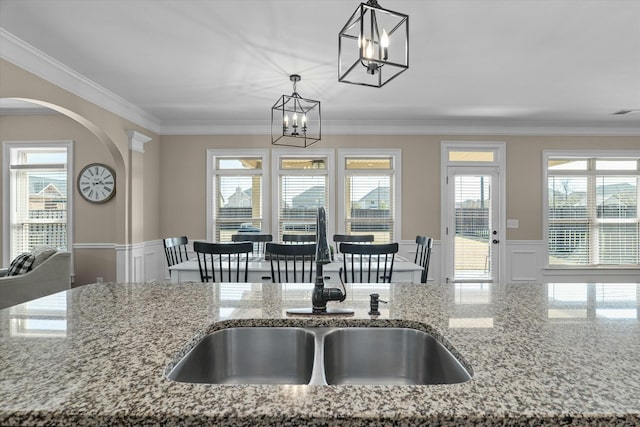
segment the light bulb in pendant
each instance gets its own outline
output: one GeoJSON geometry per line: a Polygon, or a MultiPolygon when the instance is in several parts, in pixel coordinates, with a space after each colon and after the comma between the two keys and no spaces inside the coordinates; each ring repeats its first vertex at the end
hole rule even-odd
{"type": "Polygon", "coordinates": [[[374,58],[373,57],[373,44],[371,41],[367,40],[365,40],[365,55],[364,53],[365,58],[370,59],[374,58]]]}
{"type": "Polygon", "coordinates": [[[385,29],[383,29],[382,35],[380,39],[380,44],[383,49],[383,59],[385,60],[389,59],[388,58],[389,37],[385,29]]]}

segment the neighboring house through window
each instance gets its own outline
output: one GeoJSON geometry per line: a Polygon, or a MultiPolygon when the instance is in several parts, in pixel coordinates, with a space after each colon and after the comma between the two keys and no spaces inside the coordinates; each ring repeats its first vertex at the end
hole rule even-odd
{"type": "MultiPolygon", "coordinates": [[[[273,187],[275,197],[274,204],[277,208],[274,226],[274,240],[281,241],[283,234],[316,234],[316,220],[318,207],[324,207],[328,213],[332,202],[333,150],[306,150],[302,152],[298,150],[273,150],[273,169],[276,173],[273,187]]],[[[328,232],[333,229],[330,217],[328,219],[328,232]]]]}
{"type": "Polygon", "coordinates": [[[69,250],[72,241],[71,200],[73,192],[72,168],[72,142],[4,142],[3,160],[4,182],[3,194],[4,218],[4,260],[5,265],[21,253],[31,251],[35,246],[48,245],[64,250],[69,250]]]}
{"type": "Polygon", "coordinates": [[[272,234],[275,242],[283,241],[283,234],[316,234],[317,208],[324,207],[327,212],[327,237],[331,240],[333,233],[350,234],[374,234],[376,243],[394,242],[400,240],[400,204],[401,150],[391,149],[372,150],[368,149],[339,150],[340,168],[335,168],[335,151],[331,149],[272,149],[270,167],[267,167],[268,150],[220,150],[210,149],[208,153],[207,194],[207,238],[213,241],[226,242],[237,232],[259,232],[272,234]],[[274,176],[268,179],[268,168],[274,176]],[[336,204],[336,189],[339,196],[336,204]]]}
{"type": "Polygon", "coordinates": [[[549,267],[572,266],[590,267],[607,266],[636,266],[640,265],[639,250],[639,236],[640,218],[638,210],[638,194],[640,175],[640,152],[569,152],[565,153],[550,151],[544,153],[547,203],[545,216],[547,236],[548,263],[549,267]]]}
{"type": "Polygon", "coordinates": [[[238,232],[264,232],[268,220],[265,216],[264,201],[264,183],[267,182],[265,163],[268,153],[264,150],[212,150],[207,150],[208,165],[207,180],[207,238],[217,242],[230,242],[232,235],[238,232]]]}
{"type": "Polygon", "coordinates": [[[339,150],[339,158],[340,168],[338,180],[339,184],[339,215],[338,234],[374,234],[374,243],[388,243],[396,241],[400,238],[400,202],[400,189],[401,165],[401,150],[346,150],[339,150]]]}

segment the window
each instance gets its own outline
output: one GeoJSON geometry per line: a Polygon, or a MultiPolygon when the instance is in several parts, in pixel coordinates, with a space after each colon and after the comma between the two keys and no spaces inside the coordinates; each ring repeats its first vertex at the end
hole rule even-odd
{"type": "Polygon", "coordinates": [[[495,162],[496,153],[492,150],[476,151],[469,151],[455,150],[453,149],[448,152],[449,156],[448,160],[452,163],[465,162],[484,162],[491,163],[495,162]]]}
{"type": "MultiPolygon", "coordinates": [[[[317,209],[322,205],[328,213],[331,205],[331,182],[330,177],[333,170],[333,150],[306,150],[303,154],[299,154],[299,150],[293,152],[285,150],[274,150],[274,170],[277,171],[274,184],[276,198],[274,204],[277,208],[274,240],[282,241],[282,234],[314,234],[316,230],[317,209]]],[[[332,230],[332,226],[328,224],[328,230],[332,230]]]]}
{"type": "Polygon", "coordinates": [[[209,239],[218,242],[230,242],[232,235],[238,232],[258,232],[269,233],[265,228],[269,221],[265,218],[264,199],[264,184],[266,175],[265,164],[267,152],[263,150],[208,150],[207,213],[207,234],[209,239]]]}
{"type": "Polygon", "coordinates": [[[4,216],[9,219],[4,223],[4,262],[6,266],[14,258],[21,253],[31,251],[35,246],[47,245],[68,251],[72,240],[71,214],[72,180],[72,142],[47,143],[43,142],[4,142],[4,216]]]}
{"type": "Polygon", "coordinates": [[[547,209],[546,208],[548,262],[549,266],[636,266],[640,263],[638,251],[640,218],[638,211],[638,182],[640,178],[640,153],[625,156],[602,154],[598,156],[559,154],[545,152],[546,173],[547,209]]]}
{"type": "Polygon", "coordinates": [[[340,190],[339,214],[340,222],[338,226],[340,234],[374,234],[374,243],[388,243],[396,241],[400,237],[399,222],[399,205],[400,184],[397,178],[401,176],[400,167],[400,150],[341,150],[339,155],[341,167],[339,180],[340,190]]]}

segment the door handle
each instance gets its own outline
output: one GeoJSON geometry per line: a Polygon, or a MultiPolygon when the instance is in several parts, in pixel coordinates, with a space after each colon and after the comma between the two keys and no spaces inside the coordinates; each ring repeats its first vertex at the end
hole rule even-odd
{"type": "Polygon", "coordinates": [[[495,239],[493,239],[492,242],[494,244],[498,244],[499,242],[499,240],[495,239]]]}

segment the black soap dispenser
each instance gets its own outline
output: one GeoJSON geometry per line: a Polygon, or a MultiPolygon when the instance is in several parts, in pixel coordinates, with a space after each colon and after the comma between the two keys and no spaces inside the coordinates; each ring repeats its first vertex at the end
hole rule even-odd
{"type": "Polygon", "coordinates": [[[381,314],[379,310],[379,303],[381,302],[386,304],[388,302],[379,299],[379,294],[375,293],[371,293],[373,294],[370,294],[370,311],[367,313],[372,316],[377,316],[381,314]]]}

